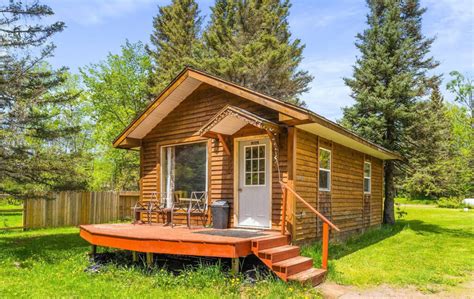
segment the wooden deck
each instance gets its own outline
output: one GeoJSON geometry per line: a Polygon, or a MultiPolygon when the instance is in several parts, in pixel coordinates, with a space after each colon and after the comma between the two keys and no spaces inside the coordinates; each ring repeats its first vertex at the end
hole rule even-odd
{"type": "Polygon", "coordinates": [[[239,258],[254,254],[278,276],[285,281],[297,281],[317,285],[324,280],[327,270],[313,268],[313,259],[306,257],[300,256],[300,247],[290,245],[289,235],[283,235],[278,231],[239,229],[216,229],[200,227],[189,229],[185,226],[168,227],[161,224],[99,224],[97,225],[80,225],[80,236],[86,240],[92,245],[93,255],[97,246],[107,247],[147,253],[147,262],[150,266],[153,262],[153,253],[226,258],[232,258],[232,272],[239,272],[239,258]]]}
{"type": "Polygon", "coordinates": [[[257,240],[281,236],[279,232],[273,231],[252,230],[242,229],[234,229],[218,230],[210,228],[198,227],[189,229],[185,226],[179,226],[171,227],[160,224],[100,224],[96,225],[80,225],[80,236],[92,245],[142,252],[164,254],[186,255],[229,258],[233,258],[244,257],[252,254],[252,241],[257,240]]]}

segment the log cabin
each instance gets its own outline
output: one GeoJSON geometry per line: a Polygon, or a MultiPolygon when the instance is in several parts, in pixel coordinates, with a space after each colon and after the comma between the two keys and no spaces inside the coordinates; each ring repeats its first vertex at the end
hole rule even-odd
{"type": "MultiPolygon", "coordinates": [[[[167,244],[160,244],[160,248],[153,252],[215,256],[236,258],[254,253],[284,280],[309,280],[319,284],[327,266],[327,242],[329,231],[332,238],[343,238],[380,225],[382,221],[384,160],[402,159],[399,155],[365,139],[314,112],[271,97],[195,69],[185,68],[120,134],[113,142],[114,147],[122,149],[138,149],[140,153],[140,196],[142,201],[152,200],[156,193],[180,193],[188,197],[191,191],[205,191],[207,195],[207,206],[218,200],[226,200],[231,207],[227,228],[256,231],[281,232],[283,239],[267,238],[269,241],[249,241],[248,250],[235,248],[229,253],[205,250],[198,252],[195,243],[193,250],[170,246],[166,252],[167,244]],[[300,257],[295,245],[323,238],[323,270],[312,269],[312,262],[300,257]]],[[[81,226],[81,235],[92,244],[109,246],[145,252],[144,245],[117,245],[111,241],[98,241],[94,236],[94,228],[81,226]]],[[[189,234],[176,230],[166,233],[167,238],[181,233],[182,243],[189,234]]],[[[184,217],[178,217],[174,221],[184,221],[184,217]]],[[[195,242],[193,235],[186,240],[195,242]]],[[[159,216],[151,220],[159,223],[159,216]]],[[[194,225],[200,223],[196,217],[194,225]]]]}

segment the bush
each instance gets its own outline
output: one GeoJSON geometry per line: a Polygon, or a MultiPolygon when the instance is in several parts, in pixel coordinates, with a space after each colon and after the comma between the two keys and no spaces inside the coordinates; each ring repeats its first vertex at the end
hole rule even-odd
{"type": "Polygon", "coordinates": [[[396,197],[395,199],[395,203],[402,204],[414,204],[431,205],[436,204],[436,200],[432,199],[420,198],[400,197],[396,197]]]}
{"type": "Polygon", "coordinates": [[[464,208],[465,206],[461,197],[441,197],[437,202],[438,207],[443,208],[464,208]]]}

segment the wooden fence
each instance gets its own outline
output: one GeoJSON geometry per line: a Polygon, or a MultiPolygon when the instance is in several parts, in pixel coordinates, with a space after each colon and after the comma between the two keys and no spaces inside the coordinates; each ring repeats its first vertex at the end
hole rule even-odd
{"type": "Polygon", "coordinates": [[[64,191],[53,194],[53,199],[33,199],[24,201],[23,222],[24,228],[40,228],[51,227],[74,226],[85,224],[105,223],[123,220],[130,219],[132,214],[132,208],[139,198],[139,192],[86,192],[64,191]]]}

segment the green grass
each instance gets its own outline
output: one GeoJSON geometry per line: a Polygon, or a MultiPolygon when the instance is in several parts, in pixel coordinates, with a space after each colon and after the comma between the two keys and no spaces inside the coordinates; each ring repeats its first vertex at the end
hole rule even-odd
{"type": "Polygon", "coordinates": [[[23,225],[23,217],[21,212],[17,212],[13,213],[11,212],[5,213],[1,213],[0,211],[0,229],[3,228],[14,227],[18,227],[23,225]]]}
{"type": "MultiPolygon", "coordinates": [[[[160,267],[150,271],[143,266],[130,263],[130,257],[115,260],[107,264],[96,273],[84,271],[91,265],[88,258],[89,245],[79,237],[77,228],[64,228],[19,232],[0,232],[0,297],[138,297],[223,298],[260,297],[281,298],[292,297],[297,298],[318,296],[317,292],[295,284],[288,285],[271,277],[264,277],[252,286],[242,278],[234,279],[218,265],[203,265],[186,269],[176,275],[160,267]]],[[[437,208],[433,206],[408,206],[402,208],[409,213],[394,226],[370,231],[361,236],[343,243],[330,245],[329,280],[343,284],[367,287],[385,284],[397,287],[414,286],[425,292],[436,292],[459,284],[470,279],[474,269],[474,211],[465,212],[458,210],[437,208]]],[[[314,258],[316,267],[320,265],[320,245],[303,247],[303,254],[314,258]]]]}
{"type": "MultiPolygon", "coordinates": [[[[412,285],[425,292],[436,292],[459,284],[470,279],[474,269],[474,215],[472,211],[466,212],[459,210],[437,208],[432,206],[408,206],[402,208],[408,213],[403,219],[399,219],[396,225],[370,231],[361,236],[341,244],[330,245],[329,279],[341,284],[354,285],[365,287],[387,284],[402,287],[412,285]]],[[[304,255],[313,256],[316,264],[320,264],[320,247],[316,245],[304,248],[304,255]]]]}
{"type": "MultiPolygon", "coordinates": [[[[22,226],[23,224],[22,216],[22,212],[0,212],[0,229],[2,228],[11,227],[15,227],[22,226]]],[[[9,210],[22,209],[22,205],[17,203],[8,202],[5,200],[0,200],[0,210],[9,210]]]]}
{"type": "Polygon", "coordinates": [[[96,273],[84,272],[90,264],[88,257],[89,245],[78,236],[78,228],[63,228],[21,232],[0,232],[0,293],[2,298],[23,297],[41,298],[46,297],[115,297],[126,298],[130,297],[187,298],[224,298],[259,297],[282,298],[291,297],[295,298],[314,297],[318,296],[315,290],[292,284],[288,285],[271,277],[264,278],[254,285],[244,282],[242,277],[233,278],[218,265],[202,266],[186,269],[178,275],[163,269],[155,269],[151,271],[140,265],[131,265],[130,258],[107,264],[96,273]]]}

